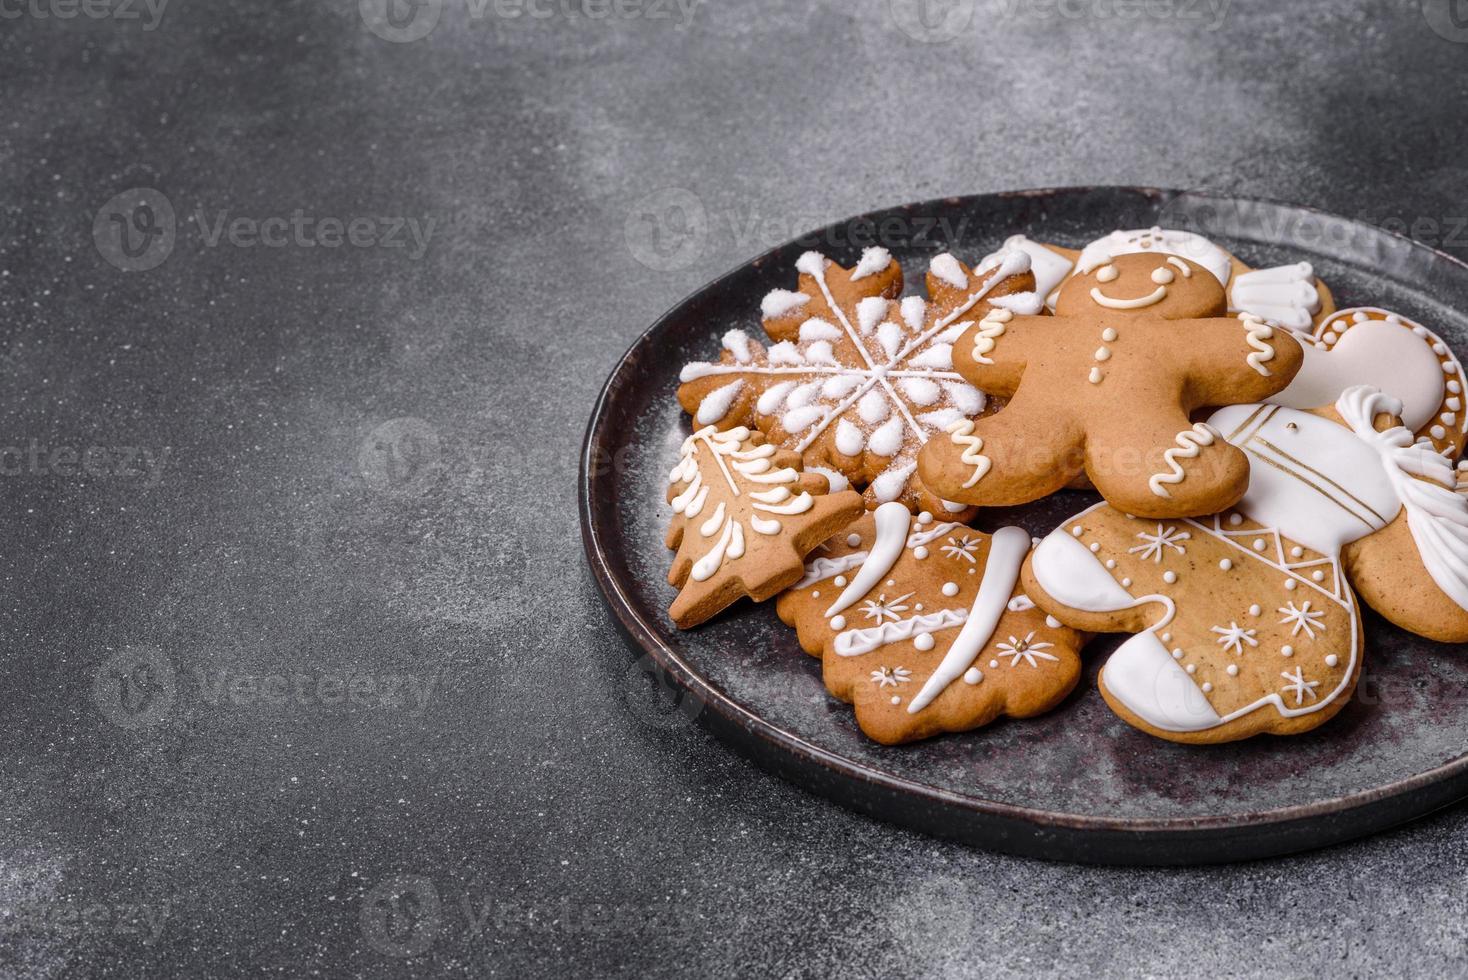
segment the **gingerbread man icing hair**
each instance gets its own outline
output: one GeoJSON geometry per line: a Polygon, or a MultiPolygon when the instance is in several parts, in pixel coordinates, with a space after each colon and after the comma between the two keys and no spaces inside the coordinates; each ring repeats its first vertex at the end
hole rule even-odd
{"type": "Polygon", "coordinates": [[[1080,272],[1062,285],[1053,317],[1015,315],[1007,309],[994,309],[954,343],[954,368],[979,389],[1010,401],[997,415],[952,423],[947,438],[930,440],[919,458],[919,473],[925,484],[946,499],[981,506],[1017,505],[1045,497],[1085,473],[1108,501],[1125,512],[1145,517],[1181,517],[1212,513],[1234,504],[1248,488],[1249,466],[1246,456],[1206,424],[1194,425],[1189,415],[1198,408],[1263,401],[1287,386],[1299,370],[1303,351],[1292,335],[1248,314],[1229,318],[1223,287],[1204,267],[1174,255],[1127,254],[1080,272]]]}

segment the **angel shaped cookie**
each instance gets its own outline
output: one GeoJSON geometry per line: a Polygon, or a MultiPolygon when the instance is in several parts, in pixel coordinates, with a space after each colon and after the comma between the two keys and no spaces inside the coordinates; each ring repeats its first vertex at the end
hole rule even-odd
{"type": "Polygon", "coordinates": [[[1249,490],[1234,510],[1199,520],[1145,521],[1102,504],[1078,515],[1041,541],[1023,575],[1027,593],[1057,619],[1081,630],[1136,632],[1113,653],[1099,675],[1103,697],[1126,721],[1150,733],[1178,742],[1223,742],[1262,733],[1295,734],[1318,726],[1345,706],[1360,674],[1363,648],[1356,593],[1386,618],[1411,631],[1439,641],[1468,641],[1468,499],[1457,492],[1454,465],[1399,424],[1400,402],[1365,386],[1344,392],[1335,408],[1307,412],[1267,405],[1229,407],[1214,414],[1209,423],[1254,462],[1249,490]]]}
{"type": "Polygon", "coordinates": [[[884,744],[911,742],[941,733],[977,729],[1001,716],[1028,717],[1050,710],[1074,688],[1080,672],[1079,650],[1086,638],[1039,611],[1017,588],[1019,572],[1032,543],[1027,531],[1005,526],[991,536],[958,523],[936,521],[927,511],[914,518],[904,506],[893,501],[858,519],[811,556],[804,577],[776,600],[781,620],[796,627],[802,648],[821,658],[825,685],[836,698],[854,705],[858,724],[869,737],[884,744]]]}
{"type": "Polygon", "coordinates": [[[953,515],[966,510],[927,491],[915,475],[917,450],[955,421],[983,413],[986,397],[953,369],[953,341],[988,312],[1034,288],[1027,257],[1018,252],[972,270],[947,253],[932,260],[927,280],[930,299],[903,297],[903,270],[884,248],[868,248],[854,268],[845,269],[815,251],[798,259],[798,290],[773,290],[763,301],[764,328],[772,343],[767,347],[740,330],[726,332],[719,361],[690,363],[682,371],[678,400],[699,425],[758,427],[778,447],[800,453],[808,471],[825,474],[836,489],[863,487],[869,508],[898,499],[912,508],[953,515]]]}
{"type": "Polygon", "coordinates": [[[929,441],[920,455],[919,472],[924,484],[946,499],[979,506],[1017,505],[1049,495],[1084,473],[1113,506],[1143,517],[1173,517],[1211,513],[1235,503],[1247,488],[1249,465],[1243,453],[1220,438],[1215,429],[1191,422],[1190,413],[1200,407],[1258,402],[1285,388],[1299,369],[1303,352],[1293,335],[1248,315],[1226,317],[1223,289],[1206,269],[1176,255],[1129,254],[1063,283],[1054,316],[1017,316],[1007,309],[993,310],[955,342],[954,367],[980,390],[1011,399],[998,413],[975,421],[961,420],[948,427],[948,437],[929,441]]]}

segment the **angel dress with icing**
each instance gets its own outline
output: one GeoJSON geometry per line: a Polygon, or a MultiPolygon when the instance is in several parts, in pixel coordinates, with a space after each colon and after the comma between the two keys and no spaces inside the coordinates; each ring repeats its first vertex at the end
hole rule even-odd
{"type": "Polygon", "coordinates": [[[774,290],[763,300],[764,329],[773,342],[766,348],[739,329],[725,333],[720,361],[689,363],[682,371],[678,400],[700,425],[755,425],[778,446],[801,453],[809,471],[825,474],[839,490],[848,482],[864,489],[869,508],[893,500],[941,514],[959,514],[966,509],[927,492],[915,475],[917,450],[955,421],[983,413],[986,398],[952,368],[953,340],[986,313],[1034,287],[1026,256],[1018,252],[973,271],[946,253],[933,259],[927,281],[930,303],[918,297],[903,298],[902,268],[884,248],[868,248],[854,268],[847,270],[814,251],[798,259],[798,291],[774,290]]]}
{"type": "Polygon", "coordinates": [[[833,696],[854,706],[857,723],[865,734],[883,744],[907,743],[942,733],[974,730],[1002,716],[1031,717],[1052,709],[1074,688],[1080,673],[1079,649],[1086,638],[1047,617],[1016,589],[1020,569],[1032,543],[1027,531],[1008,526],[989,536],[958,523],[939,521],[925,511],[915,518],[901,504],[889,503],[858,519],[811,556],[804,577],[776,600],[780,619],[796,627],[801,647],[821,659],[824,683],[833,696]]]}
{"type": "Polygon", "coordinates": [[[1319,726],[1345,706],[1360,673],[1363,645],[1355,594],[1401,627],[1433,639],[1468,640],[1468,500],[1456,492],[1453,466],[1395,422],[1401,404],[1368,387],[1346,391],[1335,408],[1308,413],[1274,406],[1234,406],[1215,413],[1209,421],[1255,463],[1248,492],[1231,513],[1161,523],[1131,517],[1103,504],[1075,516],[1041,542],[1023,576],[1031,597],[1059,619],[1081,630],[1136,632],[1111,655],[1099,676],[1102,694],[1117,713],[1138,728],[1177,742],[1222,742],[1262,733],[1295,734],[1319,726]]]}
{"type": "Polygon", "coordinates": [[[1111,504],[1142,517],[1176,517],[1211,513],[1235,503],[1248,487],[1248,459],[1205,425],[1194,425],[1189,414],[1199,407],[1261,401],[1286,387],[1299,369],[1303,353],[1295,337],[1249,316],[1226,317],[1223,289],[1205,269],[1177,256],[1125,254],[1062,285],[1055,317],[1011,315],[1006,309],[992,312],[955,342],[954,364],[958,372],[988,394],[1011,399],[996,415],[951,426],[948,438],[929,441],[919,459],[924,483],[946,499],[981,506],[1017,505],[1045,497],[1085,473],[1111,504]]]}

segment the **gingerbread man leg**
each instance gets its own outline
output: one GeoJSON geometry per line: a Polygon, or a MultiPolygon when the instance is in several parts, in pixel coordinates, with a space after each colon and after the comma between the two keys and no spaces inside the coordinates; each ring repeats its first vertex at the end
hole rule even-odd
{"type": "Polygon", "coordinates": [[[1219,512],[1237,503],[1249,486],[1249,462],[1244,452],[1226,442],[1221,434],[1205,424],[1194,424],[1180,411],[1152,419],[1122,413],[1090,420],[1086,451],[1086,470],[1100,493],[1117,509],[1141,517],[1199,516],[1219,512]]]}
{"type": "Polygon", "coordinates": [[[981,506],[1010,506],[1026,503],[1060,490],[1083,471],[1083,457],[1077,448],[1083,439],[1079,422],[1055,411],[1053,403],[1023,391],[997,414],[976,421],[962,420],[953,424],[946,433],[929,440],[919,456],[919,473],[924,484],[946,500],[981,506]]]}

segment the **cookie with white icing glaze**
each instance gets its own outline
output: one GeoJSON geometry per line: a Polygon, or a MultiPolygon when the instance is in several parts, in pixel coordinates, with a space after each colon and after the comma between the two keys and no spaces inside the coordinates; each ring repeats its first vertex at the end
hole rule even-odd
{"type": "Polygon", "coordinates": [[[870,508],[891,500],[942,514],[962,514],[966,509],[926,492],[915,474],[919,447],[957,420],[977,416],[986,410],[986,398],[952,369],[953,339],[1001,302],[1038,310],[1026,256],[1020,251],[975,270],[946,253],[933,259],[927,281],[930,299],[903,297],[902,269],[884,248],[868,248],[854,269],[845,269],[816,252],[808,252],[797,261],[799,278],[796,291],[774,290],[761,304],[768,347],[739,329],[726,332],[719,361],[690,363],[682,370],[679,403],[701,425],[758,427],[777,446],[800,453],[809,469],[864,490],[870,508]]]}
{"type": "Polygon", "coordinates": [[[668,496],[673,512],[665,543],[676,552],[667,582],[679,590],[669,613],[680,629],[698,625],[744,596],[760,602],[773,596],[802,577],[804,556],[863,511],[862,498],[853,492],[828,493],[828,480],[817,474],[802,473],[799,456],[766,443],[762,435],[741,427],[725,431],[705,426],[684,441],[679,462],[670,473],[668,496]]]}
{"type": "Polygon", "coordinates": [[[973,730],[1002,717],[1031,717],[1052,709],[1075,687],[1080,671],[1079,649],[1086,638],[1038,611],[1017,588],[1019,572],[1032,543],[1027,531],[1009,526],[990,536],[958,523],[939,521],[925,511],[915,518],[901,504],[889,503],[858,519],[810,557],[804,577],[776,600],[781,620],[796,627],[802,649],[821,658],[824,682],[832,695],[854,706],[857,723],[866,735],[883,744],[907,743],[943,733],[973,730]]]}
{"type": "Polygon", "coordinates": [[[1417,322],[1380,308],[1362,307],[1343,310],[1321,322],[1311,333],[1301,370],[1288,388],[1268,400],[1272,403],[1302,409],[1333,404],[1345,389],[1359,385],[1371,385],[1403,402],[1402,423],[1419,437],[1429,440],[1435,448],[1454,459],[1461,455],[1468,440],[1468,411],[1465,406],[1463,366],[1441,337],[1417,322]]]}
{"type": "Polygon", "coordinates": [[[1102,505],[1079,515],[1041,541],[1023,575],[1027,593],[1057,619],[1082,630],[1137,632],[1104,665],[1101,692],[1120,715],[1135,726],[1176,742],[1220,742],[1264,732],[1289,735],[1316,727],[1344,706],[1359,673],[1362,645],[1355,594],[1396,625],[1434,640],[1468,641],[1468,499],[1458,492],[1458,474],[1449,461],[1399,423],[1400,402],[1363,385],[1344,392],[1334,407],[1305,412],[1271,405],[1235,406],[1214,413],[1208,422],[1254,463],[1248,492],[1232,511],[1208,518],[1167,522],[1143,521],[1102,505]]]}
{"type": "Polygon", "coordinates": [[[955,341],[954,367],[979,389],[1010,401],[993,416],[954,423],[945,438],[930,441],[920,454],[920,474],[925,484],[946,499],[979,506],[1017,505],[1047,496],[1084,473],[1111,504],[1142,517],[1174,517],[1214,513],[1234,503],[1247,489],[1249,465],[1244,455],[1204,424],[1194,425],[1189,413],[1206,406],[1258,402],[1285,388],[1299,369],[1303,353],[1292,333],[1247,316],[1226,317],[1223,288],[1204,268],[1175,255],[1126,254],[1063,283],[1054,317],[1018,316],[1001,309],[990,313],[955,341]]]}

